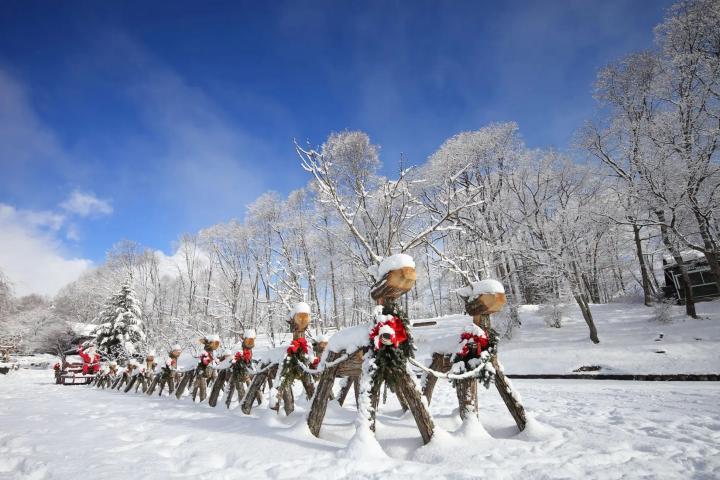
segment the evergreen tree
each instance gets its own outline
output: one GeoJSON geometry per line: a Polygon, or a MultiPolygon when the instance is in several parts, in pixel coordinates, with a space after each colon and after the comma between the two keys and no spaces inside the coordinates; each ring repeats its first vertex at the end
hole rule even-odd
{"type": "Polygon", "coordinates": [[[141,318],[141,311],[134,292],[129,283],[123,283],[118,293],[110,297],[98,318],[98,326],[94,332],[95,338],[94,342],[104,359],[127,359],[136,356],[141,348],[141,344],[145,339],[141,318]]]}

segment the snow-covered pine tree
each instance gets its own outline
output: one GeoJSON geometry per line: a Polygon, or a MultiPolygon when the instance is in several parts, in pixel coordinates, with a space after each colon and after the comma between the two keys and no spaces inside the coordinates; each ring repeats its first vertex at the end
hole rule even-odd
{"type": "Polygon", "coordinates": [[[118,293],[110,297],[98,318],[98,326],[94,332],[95,338],[94,342],[104,359],[128,359],[136,356],[141,349],[141,344],[145,339],[141,318],[141,312],[138,301],[130,284],[126,282],[122,284],[118,293]]]}

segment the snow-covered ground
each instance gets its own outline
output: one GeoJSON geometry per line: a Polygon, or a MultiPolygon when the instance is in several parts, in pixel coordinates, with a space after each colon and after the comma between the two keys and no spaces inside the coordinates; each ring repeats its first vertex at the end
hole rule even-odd
{"type": "Polygon", "coordinates": [[[534,420],[525,432],[519,435],[494,389],[480,391],[482,429],[462,428],[456,413],[454,392],[440,381],[430,408],[439,427],[432,442],[423,448],[411,416],[402,414],[392,395],[379,415],[378,436],[388,458],[364,457],[364,450],[347,451],[346,446],[353,433],[354,405],[351,399],[343,409],[331,401],[321,439],[314,438],[305,427],[306,400],[299,398],[297,411],[288,418],[258,406],[246,417],[238,409],[214,408],[184,400],[98,390],[87,386],[58,386],[52,383],[52,371],[22,370],[0,378],[0,478],[63,479],[91,477],[104,479],[211,478],[215,479],[246,478],[501,478],[720,478],[720,384],[713,382],[633,382],[524,380],[514,382],[534,420]]]}
{"type": "MultiPolygon", "coordinates": [[[[411,415],[402,413],[392,394],[380,410],[377,436],[386,456],[375,457],[376,450],[350,440],[354,433],[355,407],[351,394],[344,408],[331,401],[320,440],[310,435],[305,423],[308,403],[297,387],[297,409],[289,418],[261,406],[245,417],[234,404],[229,411],[221,401],[216,409],[189,401],[97,390],[91,387],[54,385],[52,370],[22,369],[0,377],[0,478],[68,479],[83,476],[106,479],[143,478],[323,478],[639,478],[720,478],[720,382],[648,382],[557,380],[514,380],[532,420],[520,435],[495,390],[480,389],[481,426],[460,423],[454,392],[444,380],[439,381],[430,408],[438,428],[431,444],[423,447],[411,415]]],[[[561,329],[547,327],[536,306],[521,307],[522,328],[501,344],[500,356],[508,373],[568,373],[582,365],[601,365],[604,372],[659,373],[720,373],[720,302],[698,304],[703,320],[684,319],[681,307],[674,308],[675,319],[667,325],[653,321],[654,310],[635,304],[593,305],[601,343],[593,346],[579,312],[569,306],[561,329]]],[[[454,348],[458,333],[471,320],[464,315],[439,318],[436,326],[415,329],[419,359],[427,361],[434,348],[454,348]]],[[[258,357],[266,347],[265,339],[259,337],[258,357]]]]}

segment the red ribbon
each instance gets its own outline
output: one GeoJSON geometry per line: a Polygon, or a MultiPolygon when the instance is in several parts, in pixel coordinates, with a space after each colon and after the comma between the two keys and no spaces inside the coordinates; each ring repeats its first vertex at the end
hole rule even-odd
{"type": "Polygon", "coordinates": [[[375,325],[370,334],[370,338],[375,345],[375,337],[378,335],[381,328],[386,325],[390,327],[394,332],[391,337],[391,340],[394,347],[398,347],[399,345],[407,340],[407,333],[401,319],[395,316],[393,316],[390,320],[375,325]]]}
{"type": "Polygon", "coordinates": [[[298,353],[299,350],[306,354],[308,353],[308,347],[307,342],[305,338],[301,337],[292,341],[290,345],[287,350],[287,354],[293,355],[298,353]]]}

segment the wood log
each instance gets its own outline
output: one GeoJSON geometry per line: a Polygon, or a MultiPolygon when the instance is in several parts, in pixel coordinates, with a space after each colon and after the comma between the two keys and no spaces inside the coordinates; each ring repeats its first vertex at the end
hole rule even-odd
{"type": "Polygon", "coordinates": [[[148,395],[152,395],[158,383],[161,376],[161,374],[156,374],[153,378],[152,382],[150,384],[147,389],[146,394],[148,395]]]}
{"type": "MultiPolygon", "coordinates": [[[[230,408],[233,396],[236,390],[236,380],[233,376],[229,382],[228,387],[228,391],[226,395],[225,403],[227,408],[230,408]]],[[[242,399],[242,395],[238,390],[238,396],[241,400],[242,399]]]]}
{"type": "Polygon", "coordinates": [[[286,416],[289,416],[293,412],[295,407],[294,404],[294,397],[292,389],[292,385],[290,385],[286,388],[282,389],[281,395],[284,409],[286,416]]]}
{"type": "Polygon", "coordinates": [[[190,370],[192,371],[185,372],[175,394],[177,399],[181,398],[184,392],[187,387],[192,381],[195,375],[195,370],[190,370]]]}
{"type": "Polygon", "coordinates": [[[111,389],[115,389],[116,387],[122,379],[122,375],[118,375],[118,377],[112,382],[111,389]]]}
{"type": "MultiPolygon", "coordinates": [[[[319,435],[326,412],[329,399],[334,383],[337,371],[340,364],[337,364],[325,369],[321,374],[315,389],[311,404],[310,411],[307,418],[307,423],[310,430],[314,436],[319,437],[319,435]]],[[[326,362],[333,362],[342,355],[339,352],[331,352],[328,353],[326,362]]]]}
{"type": "MultiPolygon", "coordinates": [[[[492,364],[496,371],[495,380],[495,385],[502,399],[516,423],[517,427],[521,432],[525,429],[527,422],[527,417],[523,405],[512,395],[508,380],[505,377],[504,370],[500,367],[496,351],[491,360],[492,364]]],[[[489,314],[477,314],[473,316],[473,322],[478,326],[486,330],[491,329],[491,322],[489,314]]]]}
{"type": "Polygon", "coordinates": [[[274,376],[278,367],[275,366],[255,375],[243,399],[241,399],[241,409],[244,414],[249,415],[251,411],[257,395],[262,387],[268,379],[268,376],[274,376]]]}
{"type": "Polygon", "coordinates": [[[417,427],[420,432],[424,444],[429,443],[434,433],[434,423],[429,412],[423,403],[421,393],[416,389],[414,381],[409,372],[406,371],[399,374],[396,380],[396,388],[404,398],[415,420],[417,427]]]}
{"type": "Polygon", "coordinates": [[[501,311],[506,302],[506,297],[504,293],[490,293],[488,294],[482,294],[471,301],[466,300],[465,304],[466,312],[473,317],[481,315],[489,315],[501,311]]]}
{"type": "Polygon", "coordinates": [[[404,267],[399,269],[390,271],[379,281],[371,287],[371,297],[377,302],[382,303],[386,300],[391,300],[397,298],[411,289],[415,283],[417,276],[415,269],[412,267],[404,267]]]}
{"type": "Polygon", "coordinates": [[[307,400],[311,400],[314,394],[315,386],[313,381],[309,374],[304,374],[301,378],[301,382],[305,391],[307,400]]]}
{"type": "Polygon", "coordinates": [[[127,386],[124,391],[124,393],[128,393],[137,380],[137,375],[135,375],[129,380],[127,386]]]}
{"type": "Polygon", "coordinates": [[[351,388],[353,387],[354,383],[354,378],[356,377],[347,377],[346,379],[346,383],[341,390],[338,397],[338,403],[342,406],[351,388]]]}
{"type": "MultiPolygon", "coordinates": [[[[451,355],[447,354],[433,353],[432,360],[429,368],[438,372],[445,373],[449,371],[451,367],[451,355]]],[[[437,377],[431,374],[426,374],[425,383],[423,390],[423,395],[426,397],[428,405],[431,403],[433,392],[437,382],[437,377]]]]}
{"type": "Polygon", "coordinates": [[[476,378],[467,378],[456,382],[455,388],[458,401],[460,417],[464,420],[472,416],[478,417],[477,404],[478,399],[477,394],[477,385],[478,383],[476,378]]]}
{"type": "Polygon", "coordinates": [[[226,383],[226,380],[228,376],[228,370],[222,370],[217,373],[217,377],[214,382],[208,402],[211,407],[215,407],[220,393],[223,389],[226,383]]]}
{"type": "Polygon", "coordinates": [[[338,365],[336,375],[340,377],[351,377],[359,378],[362,372],[363,356],[363,350],[359,349],[345,361],[338,365]]]}

